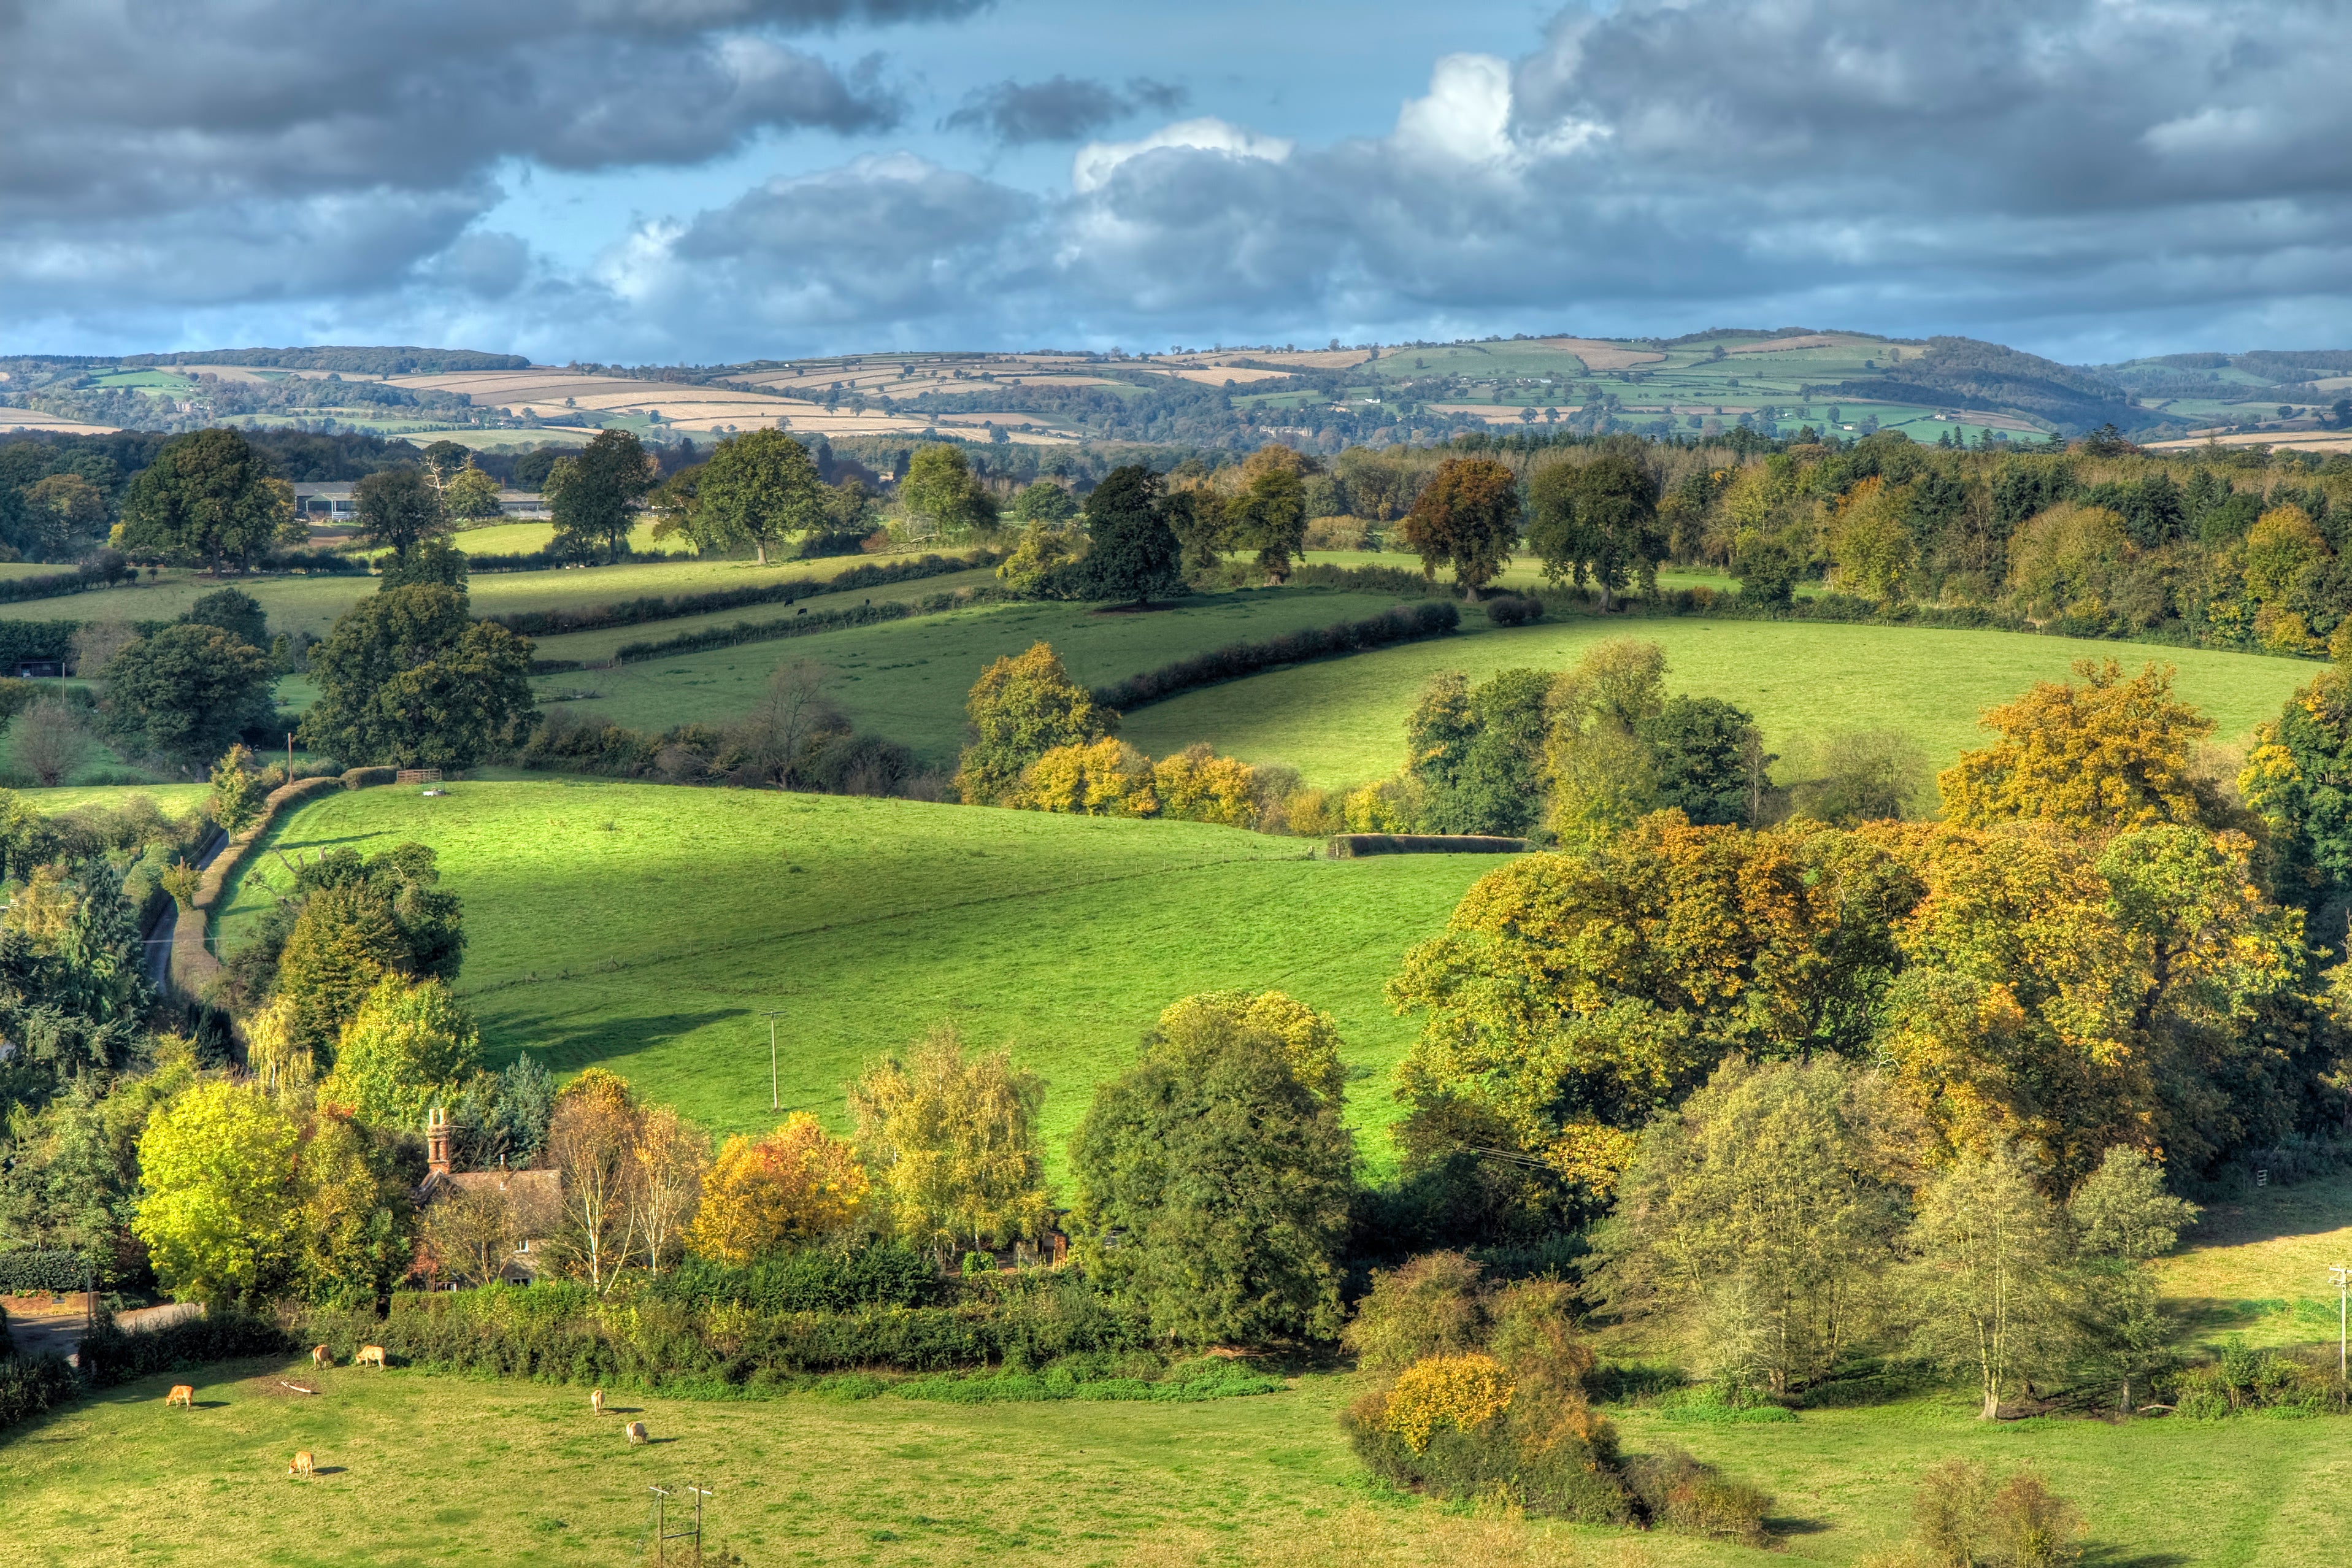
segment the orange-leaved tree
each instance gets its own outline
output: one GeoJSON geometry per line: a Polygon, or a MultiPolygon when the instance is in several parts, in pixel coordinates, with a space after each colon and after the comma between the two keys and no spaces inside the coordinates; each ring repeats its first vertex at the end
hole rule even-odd
{"type": "Polygon", "coordinates": [[[871,1184],[848,1142],[827,1134],[811,1113],[796,1111],[776,1129],[755,1141],[740,1135],[727,1139],[701,1185],[701,1203],[687,1236],[688,1246],[699,1256],[736,1264],[838,1233],[855,1219],[866,1201],[871,1184]]]}
{"type": "Polygon", "coordinates": [[[1991,746],[1968,752],[1938,777],[1948,822],[1979,828],[2010,821],[2040,820],[2076,832],[2102,835],[2161,823],[2223,826],[2227,810],[2193,769],[2195,748],[2214,728],[2213,720],[2173,697],[2173,668],[2146,664],[2140,674],[2126,680],[2117,661],[2077,661],[2072,668],[2083,684],[2041,682],[2013,702],[1988,710],[1979,722],[2002,737],[1991,746]]]}

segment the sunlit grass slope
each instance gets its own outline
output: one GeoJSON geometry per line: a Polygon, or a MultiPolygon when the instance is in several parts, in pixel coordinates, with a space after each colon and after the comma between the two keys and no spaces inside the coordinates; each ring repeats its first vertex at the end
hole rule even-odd
{"type": "Polygon", "coordinates": [[[1727,700],[1756,715],[1776,752],[1794,738],[1849,728],[1888,728],[1914,735],[1938,768],[1983,737],[1976,723],[1981,710],[2016,696],[2036,680],[2065,679],[2074,660],[2114,658],[2133,670],[2147,660],[2178,667],[2177,692],[2218,720],[2217,741],[2237,742],[2321,668],[2305,660],[2003,633],[1806,623],[1563,616],[1528,627],[1496,629],[1465,619],[1465,634],[1283,669],[1184,694],[1129,714],[1121,732],[1153,755],[1201,740],[1248,761],[1286,763],[1318,785],[1358,782],[1393,771],[1401,763],[1404,723],[1418,689],[1436,670],[1462,668],[1475,681],[1506,668],[1566,668],[1602,638],[1624,636],[1660,643],[1669,657],[1668,689],[1727,700]]]}
{"type": "MultiPolygon", "coordinates": [[[[1099,820],[902,802],[641,785],[462,783],[441,799],[392,787],[331,795],[293,814],[272,839],[289,857],[346,844],[369,852],[413,838],[438,848],[446,884],[465,899],[468,948],[461,987],[499,1060],[529,1047],[562,1071],[603,1064],[718,1131],[770,1124],[766,1009],[779,1008],[781,1100],[840,1123],[844,1086],[862,1063],[946,1022],[980,1047],[1007,1047],[1051,1084],[1045,1121],[1056,1158],[1097,1082],[1125,1068],[1161,1006],[1188,993],[1223,987],[1279,988],[1336,1016],[1349,1047],[1354,1120],[1376,1126],[1396,1114],[1384,1073],[1411,1042],[1414,1023],[1388,1014],[1380,989],[1409,945],[1436,932],[1470,883],[1498,863],[1490,857],[1404,857],[1346,862],[1312,858],[1317,844],[1194,824],[1099,820]]],[[[218,932],[228,950],[287,873],[268,855],[254,858],[218,932]]],[[[1366,1152],[1385,1159],[1386,1138],[1374,1136],[1366,1152]]]]}

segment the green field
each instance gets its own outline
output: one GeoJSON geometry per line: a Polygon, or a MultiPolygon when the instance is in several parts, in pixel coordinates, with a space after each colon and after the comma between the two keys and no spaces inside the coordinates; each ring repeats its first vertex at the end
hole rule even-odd
{"type": "MultiPolygon", "coordinates": [[[[1076,681],[1091,685],[1107,683],[1224,644],[1375,615],[1397,603],[1392,596],[1319,589],[1277,589],[1197,596],[1179,607],[1142,614],[1102,613],[1079,605],[1035,603],[989,606],[655,660],[541,682],[551,691],[587,686],[603,695],[572,706],[627,726],[659,731],[687,721],[724,721],[744,713],[779,664],[807,658],[838,671],[833,695],[856,721],[909,746],[932,764],[950,764],[961,743],[969,689],[990,662],[1045,639],[1054,647],[1076,681]]],[[[666,624],[633,629],[635,637],[664,636],[666,624]]],[[[717,617],[723,621],[756,617],[741,613],[717,617]]],[[[552,638],[543,657],[577,657],[555,653],[552,638]]]]}
{"type": "MultiPolygon", "coordinates": [[[[526,553],[546,549],[553,543],[554,526],[551,521],[518,521],[462,529],[448,536],[452,544],[468,553],[526,553]]],[[[630,548],[639,553],[689,554],[691,546],[683,539],[656,540],[653,536],[654,522],[640,522],[631,532],[630,548]]]]}
{"type": "Polygon", "coordinates": [[[1786,622],[1718,621],[1694,617],[1613,620],[1566,617],[1505,631],[1466,617],[1463,635],[1278,670],[1175,697],[1129,714],[1121,733],[1153,756],[1200,740],[1247,761],[1288,763],[1310,784],[1336,786],[1389,773],[1401,763],[1404,722],[1418,688],[1436,670],[1459,668],[1476,680],[1505,668],[1567,668],[1596,640],[1623,636],[1658,642],[1668,652],[1668,689],[1724,699],[1754,713],[1776,750],[1793,738],[1850,728],[1894,728],[1916,736],[1938,767],[1982,739],[1976,715],[2041,680],[2064,679],[2074,659],[2116,658],[2133,669],[2147,659],[2177,666],[2179,694],[2218,719],[2217,741],[2238,741],[2320,669],[2308,661],[2193,649],[2159,648],[2018,634],[1786,622]]]}
{"type": "MultiPolygon", "coordinates": [[[[578,1387],[244,1361],[128,1384],[9,1433],[0,1447],[0,1532],[26,1562],[247,1563],[639,1563],[649,1485],[709,1487],[709,1540],[751,1563],[1164,1565],[1264,1564],[1290,1568],[1513,1568],[1574,1563],[1619,1568],[1761,1568],[1772,1563],[1851,1565],[1901,1537],[1919,1472],[1948,1457],[2035,1469],[2087,1518],[2095,1568],[2293,1568],[2335,1563],[2352,1458],[2336,1422],[2276,1419],[1979,1422],[1958,1396],[1803,1413],[1796,1422],[1733,1426],[1679,1423],[1654,1407],[1612,1407],[1629,1453],[1681,1447],[1775,1495],[1773,1552],[1439,1507],[1369,1488],[1335,1419],[1364,1381],[1342,1373],[1308,1373],[1279,1394],[1191,1405],[1065,1403],[964,1406],[882,1397],[842,1404],[806,1394],[719,1402],[623,1394],[600,1421],[578,1387]],[[647,1423],[655,1443],[632,1450],[617,1431],[623,1411],[647,1423]],[[195,1387],[195,1409],[165,1412],[161,1396],[181,1376],[195,1387]],[[321,1475],[299,1483],[284,1473],[298,1447],[314,1452],[321,1475]],[[289,1394],[280,1378],[320,1389],[316,1397],[289,1394]]],[[[2269,1242],[2323,1248],[2352,1236],[2316,1228],[2352,1220],[2352,1184],[2261,1192],[2209,1222],[2200,1244],[2164,1263],[2168,1290],[2186,1279],[2272,1296],[2303,1283],[2304,1268],[2269,1242]]]]}
{"type": "MultiPolygon", "coordinates": [[[[780,1008],[782,1103],[841,1123],[844,1085],[866,1059],[904,1046],[937,1023],[954,1023],[976,1047],[1005,1047],[1050,1081],[1044,1122],[1055,1164],[1095,1083],[1125,1068],[1163,1005],[1187,994],[1226,987],[1280,988],[1336,1016],[1349,1046],[1354,1121],[1371,1128],[1395,1116],[1384,1073],[1410,1044],[1416,1026],[1386,1012],[1380,987],[1409,945],[1438,931],[1468,884],[1498,863],[1489,857],[1311,858],[1318,844],[1195,824],[1087,819],[992,809],[782,794],[549,781],[459,784],[441,799],[390,788],[330,795],[294,813],[270,840],[289,856],[346,844],[368,852],[413,838],[439,849],[446,884],[465,899],[468,948],[460,987],[498,1060],[529,1047],[562,1072],[602,1064],[718,1132],[770,1125],[766,1008],[780,1008]]],[[[261,855],[222,912],[217,936],[230,951],[286,872],[261,855]]],[[[1365,1153],[1385,1161],[1387,1140],[1369,1138],[1365,1153]]]]}
{"type": "Polygon", "coordinates": [[[811,614],[841,609],[858,601],[911,602],[934,595],[992,584],[997,581],[993,568],[978,568],[906,582],[856,589],[851,596],[839,599],[820,596],[827,585],[812,574],[810,589],[798,605],[777,603],[600,630],[534,638],[539,658],[595,662],[610,659],[620,647],[629,643],[667,638],[746,623],[765,624],[794,619],[805,603],[811,614]]]}
{"type": "Polygon", "coordinates": [[[167,816],[178,816],[200,808],[212,791],[208,784],[167,784],[130,786],[62,786],[55,788],[30,788],[17,792],[25,801],[45,815],[54,815],[93,805],[113,809],[133,795],[152,799],[167,816]]]}

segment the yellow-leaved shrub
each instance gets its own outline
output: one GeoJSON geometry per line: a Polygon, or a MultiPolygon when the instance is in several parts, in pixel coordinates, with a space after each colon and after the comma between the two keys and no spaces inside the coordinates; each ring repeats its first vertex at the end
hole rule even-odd
{"type": "Polygon", "coordinates": [[[1500,1416],[1509,1405],[1515,1387],[1500,1363],[1489,1355],[1473,1352],[1424,1358],[1402,1372],[1387,1397],[1380,1424],[1417,1454],[1426,1451],[1437,1430],[1449,1427],[1468,1433],[1500,1416]]]}

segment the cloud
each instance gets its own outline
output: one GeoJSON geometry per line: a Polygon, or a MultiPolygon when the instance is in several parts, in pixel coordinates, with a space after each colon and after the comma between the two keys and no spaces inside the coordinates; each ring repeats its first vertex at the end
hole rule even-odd
{"type": "Polygon", "coordinates": [[[1171,113],[1189,98],[1185,89],[1143,77],[1131,78],[1123,92],[1100,82],[1057,74],[1048,80],[1029,84],[1008,80],[968,93],[960,107],[940,121],[940,129],[979,131],[1003,146],[1076,141],[1147,109],[1171,113]]]}
{"type": "Polygon", "coordinates": [[[1288,158],[1296,144],[1290,140],[1263,135],[1218,119],[1205,117],[1172,124],[1134,142],[1088,144],[1073,160],[1072,186],[1082,195],[1100,189],[1121,166],[1146,154],[1165,150],[1189,153],[1205,153],[1223,160],[1243,160],[1277,163],[1288,158]]]}

